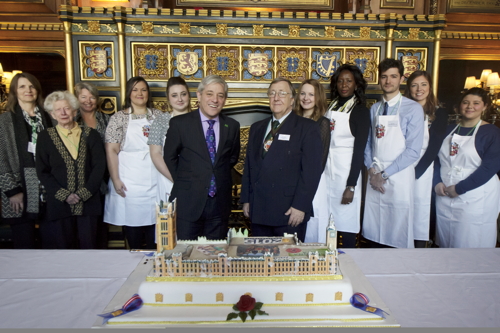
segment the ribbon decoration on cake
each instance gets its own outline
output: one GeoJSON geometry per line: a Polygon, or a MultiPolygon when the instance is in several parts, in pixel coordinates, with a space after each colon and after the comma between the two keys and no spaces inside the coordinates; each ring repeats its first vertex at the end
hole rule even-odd
{"type": "Polygon", "coordinates": [[[379,308],[371,306],[368,305],[369,301],[368,297],[362,293],[356,293],[351,297],[350,302],[353,306],[361,310],[375,314],[381,317],[385,318],[384,314],[388,314],[388,313],[379,308]]]}
{"type": "Polygon", "coordinates": [[[108,313],[101,314],[97,315],[104,318],[103,323],[104,325],[110,319],[116,317],[126,314],[139,309],[143,305],[143,301],[142,300],[138,294],[134,294],[123,306],[122,308],[108,313]]]}

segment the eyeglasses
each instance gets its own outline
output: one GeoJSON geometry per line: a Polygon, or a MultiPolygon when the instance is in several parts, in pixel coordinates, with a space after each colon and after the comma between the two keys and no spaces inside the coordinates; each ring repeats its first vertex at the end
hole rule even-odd
{"type": "Polygon", "coordinates": [[[275,97],[277,93],[278,95],[278,96],[282,98],[287,96],[289,93],[290,95],[290,93],[283,91],[275,92],[277,91],[272,91],[267,93],[268,97],[275,97]]]}

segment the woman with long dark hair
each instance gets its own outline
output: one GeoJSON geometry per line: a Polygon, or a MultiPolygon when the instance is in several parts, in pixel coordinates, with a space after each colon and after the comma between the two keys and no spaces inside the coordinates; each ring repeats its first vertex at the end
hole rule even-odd
{"type": "Polygon", "coordinates": [[[497,240],[497,221],[499,210],[500,186],[497,174],[500,168],[500,129],[494,125],[481,120],[488,117],[488,109],[490,105],[490,99],[487,92],[480,88],[473,88],[463,93],[459,106],[461,119],[458,125],[450,125],[447,130],[448,134],[444,140],[439,152],[435,168],[438,182],[436,186],[437,244],[444,248],[495,248],[497,240]]]}
{"type": "Polygon", "coordinates": [[[173,186],[172,177],[164,160],[163,155],[164,141],[169,127],[169,123],[171,118],[191,111],[189,89],[184,79],[180,77],[170,77],[167,83],[166,92],[169,110],[156,119],[152,126],[148,141],[152,161],[158,171],[158,182],[157,201],[162,200],[166,202],[173,186]]]}
{"type": "Polygon", "coordinates": [[[342,240],[342,247],[351,248],[356,247],[356,239],[360,229],[361,195],[361,170],[363,166],[364,151],[370,130],[370,113],[366,105],[365,91],[367,84],[360,69],[355,65],[346,64],[338,68],[331,79],[331,95],[332,101],[327,111],[326,117],[330,120],[331,138],[330,151],[325,170],[327,176],[328,192],[328,205],[342,240]]]}
{"type": "Polygon", "coordinates": [[[419,70],[412,73],[407,81],[404,96],[418,102],[423,108],[425,116],[424,135],[424,141],[420,155],[421,157],[415,167],[414,204],[414,215],[413,228],[415,248],[424,248],[429,239],[431,214],[431,206],[433,206],[434,196],[432,193],[432,184],[434,171],[433,164],[443,141],[446,135],[446,129],[448,121],[448,112],[443,108],[439,107],[439,103],[433,92],[433,83],[430,74],[424,71],[419,70]]]}
{"type": "Polygon", "coordinates": [[[143,77],[133,77],[127,81],[124,110],[118,112],[111,117],[106,131],[105,147],[110,176],[109,187],[105,202],[104,222],[124,227],[125,236],[131,249],[141,249],[145,238],[146,249],[155,249],[155,226],[156,221],[155,210],[155,203],[157,191],[157,171],[150,157],[149,147],[147,142],[151,126],[155,119],[161,115],[162,111],[152,108],[152,100],[149,85],[143,77]]]}
{"type": "MultiPolygon", "coordinates": [[[[14,248],[20,249],[35,248],[35,223],[41,221],[42,217],[43,204],[41,200],[42,190],[35,170],[35,156],[37,139],[40,131],[53,126],[49,115],[43,111],[43,101],[41,84],[34,76],[28,73],[21,73],[14,76],[11,82],[8,100],[6,107],[7,112],[0,115],[0,185],[2,201],[2,211],[3,223],[10,224],[14,248]]],[[[43,230],[43,223],[40,223],[40,230],[43,230]]]]}

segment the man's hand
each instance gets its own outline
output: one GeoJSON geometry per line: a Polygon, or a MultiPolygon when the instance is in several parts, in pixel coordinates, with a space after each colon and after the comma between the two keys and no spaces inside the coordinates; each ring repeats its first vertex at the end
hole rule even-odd
{"type": "Polygon", "coordinates": [[[383,179],[381,175],[381,173],[373,173],[376,171],[372,168],[370,168],[370,184],[372,188],[373,189],[382,193],[383,195],[385,192],[384,184],[386,183],[386,180],[383,179]]]}
{"type": "Polygon", "coordinates": [[[352,203],[353,199],[354,193],[353,191],[349,190],[349,188],[346,188],[344,192],[342,197],[341,204],[348,204],[352,203]]]}
{"type": "Polygon", "coordinates": [[[304,212],[296,209],[292,207],[290,207],[285,214],[286,215],[290,215],[288,223],[291,227],[297,227],[301,222],[302,224],[305,214],[304,212]]]}
{"type": "Polygon", "coordinates": [[[17,215],[18,214],[21,212],[22,212],[24,203],[23,202],[23,194],[22,192],[9,197],[9,202],[11,207],[17,215]]]}
{"type": "Polygon", "coordinates": [[[80,200],[80,198],[77,194],[73,193],[71,194],[70,194],[66,200],[67,203],[71,205],[77,204],[80,200]]]}
{"type": "Polygon", "coordinates": [[[249,218],[250,216],[249,217],[250,204],[248,203],[243,203],[243,212],[245,217],[249,218]]]}

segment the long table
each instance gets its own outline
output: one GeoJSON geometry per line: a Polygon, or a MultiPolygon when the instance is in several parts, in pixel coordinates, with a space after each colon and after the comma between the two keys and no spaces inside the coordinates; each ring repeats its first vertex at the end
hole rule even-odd
{"type": "MultiPolygon", "coordinates": [[[[500,327],[500,249],[347,249],[344,251],[353,258],[402,327],[500,327]]],[[[90,328],[137,265],[143,261],[144,255],[123,250],[0,250],[0,328],[90,328]]]]}

